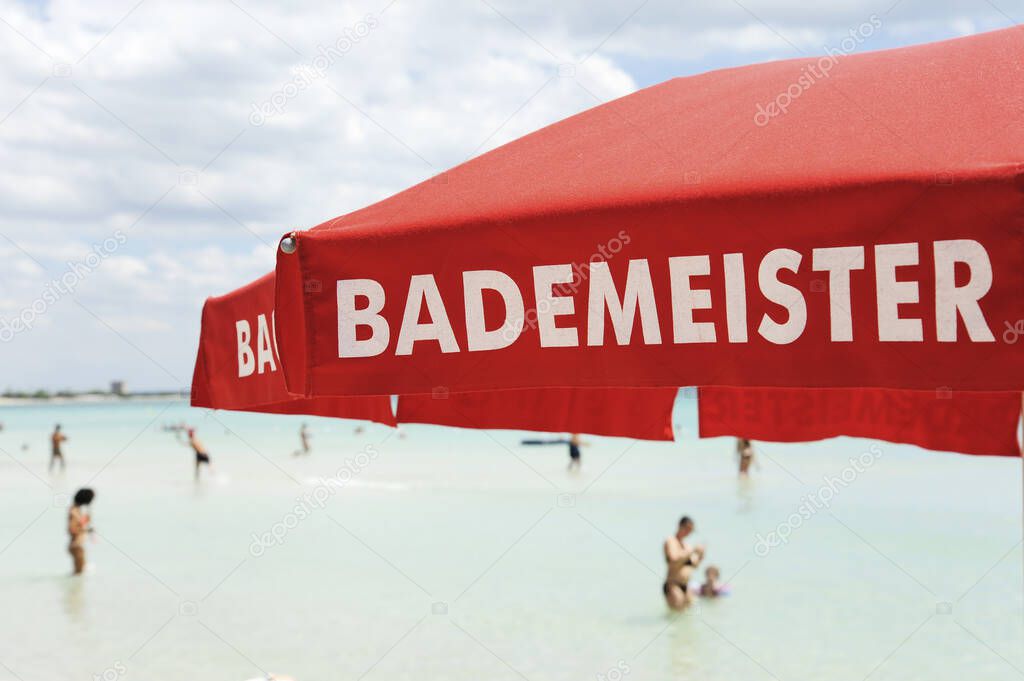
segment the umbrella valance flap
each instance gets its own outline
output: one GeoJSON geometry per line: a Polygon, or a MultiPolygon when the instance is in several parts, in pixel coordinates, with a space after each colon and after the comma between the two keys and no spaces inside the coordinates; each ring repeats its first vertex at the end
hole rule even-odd
{"type": "Polygon", "coordinates": [[[810,389],[707,387],[697,391],[700,437],[733,436],[775,442],[808,442],[839,436],[861,437],[919,446],[927,449],[981,455],[1020,456],[1017,433],[1021,412],[1021,394],[1014,392],[955,392],[945,389],[926,391],[882,389],[810,389]]]}
{"type": "Polygon", "coordinates": [[[399,396],[397,418],[399,423],[421,423],[474,428],[523,430],[545,432],[580,433],[650,440],[673,440],[672,412],[677,392],[675,388],[645,389],[615,388],[540,388],[456,393],[439,389],[430,394],[399,396]]]}
{"type": "Polygon", "coordinates": [[[209,298],[204,305],[199,348],[193,378],[191,404],[196,407],[281,414],[298,414],[366,420],[394,426],[395,420],[389,395],[373,396],[307,398],[288,394],[280,367],[280,359],[274,333],[274,273],[269,274],[224,296],[209,298]]]}

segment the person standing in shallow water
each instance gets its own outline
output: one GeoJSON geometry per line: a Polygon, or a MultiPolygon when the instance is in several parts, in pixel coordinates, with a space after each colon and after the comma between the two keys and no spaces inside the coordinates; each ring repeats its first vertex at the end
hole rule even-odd
{"type": "Polygon", "coordinates": [[[54,466],[59,460],[61,471],[65,471],[65,461],[62,449],[62,443],[66,441],[67,437],[63,434],[62,429],[60,424],[56,424],[54,431],[51,436],[51,458],[49,464],[48,470],[52,472],[54,466]]]}
{"type": "Polygon", "coordinates": [[[198,482],[200,475],[200,466],[204,464],[210,467],[210,458],[203,444],[196,437],[194,428],[189,428],[187,433],[188,435],[188,442],[194,451],[195,455],[195,478],[198,482]]]}
{"type": "Polygon", "coordinates": [[[739,458],[739,475],[742,477],[747,477],[754,458],[754,452],[751,441],[745,438],[737,438],[737,454],[739,458]]]}
{"type": "Polygon", "coordinates": [[[665,540],[663,547],[664,555],[667,565],[667,576],[662,588],[667,605],[673,610],[680,611],[686,608],[693,600],[688,587],[689,582],[704,556],[704,546],[692,546],[685,540],[695,530],[695,522],[688,516],[683,516],[679,522],[676,533],[665,540]]]}
{"type": "Polygon", "coordinates": [[[310,439],[311,435],[306,423],[303,423],[300,428],[299,433],[301,448],[294,453],[295,456],[304,455],[309,455],[311,452],[310,439]]]}
{"type": "Polygon", "coordinates": [[[86,565],[85,552],[85,539],[93,530],[88,509],[95,496],[94,491],[89,488],[82,488],[77,491],[74,497],[73,502],[69,510],[67,527],[70,539],[68,549],[73,561],[73,574],[78,575],[84,571],[86,565]]]}
{"type": "Polygon", "coordinates": [[[576,470],[578,471],[581,467],[581,454],[580,447],[588,444],[581,441],[579,434],[573,433],[570,437],[568,441],[570,461],[567,469],[571,471],[576,470]]]}

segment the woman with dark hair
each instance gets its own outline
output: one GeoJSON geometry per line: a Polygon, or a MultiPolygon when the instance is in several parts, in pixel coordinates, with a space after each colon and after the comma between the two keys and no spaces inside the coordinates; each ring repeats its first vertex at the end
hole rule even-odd
{"type": "Polygon", "coordinates": [[[664,555],[667,565],[667,575],[663,587],[663,594],[670,609],[677,611],[683,610],[692,603],[692,595],[689,589],[689,581],[704,557],[705,549],[703,545],[692,546],[686,539],[695,531],[695,522],[688,516],[684,516],[680,519],[676,533],[665,540],[663,547],[664,555]]]}
{"type": "Polygon", "coordinates": [[[94,498],[95,494],[91,488],[81,488],[76,493],[68,514],[68,531],[70,538],[69,551],[73,560],[73,571],[75,575],[81,574],[84,570],[86,564],[84,546],[86,536],[93,531],[91,520],[88,509],[94,498]]]}

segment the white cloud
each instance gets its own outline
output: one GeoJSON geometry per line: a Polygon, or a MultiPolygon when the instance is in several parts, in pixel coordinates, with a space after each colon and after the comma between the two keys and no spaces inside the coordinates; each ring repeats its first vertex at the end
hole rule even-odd
{"type": "Polygon", "coordinates": [[[50,281],[120,229],[126,241],[76,288],[75,298],[143,351],[128,346],[82,307],[61,300],[30,335],[0,348],[0,369],[13,386],[104,385],[110,376],[125,376],[133,386],[168,385],[169,377],[190,375],[201,303],[273,268],[273,245],[281,232],[314,224],[373,202],[470,157],[651,81],[722,65],[822,51],[873,13],[884,17],[876,48],[1004,26],[1008,15],[1024,17],[1024,0],[999,0],[1001,12],[986,3],[904,1],[870,6],[847,0],[816,6],[795,0],[618,3],[518,1],[308,3],[103,0],[56,0],[42,4],[0,0],[0,231],[30,254],[31,258],[0,238],[0,317],[31,303],[50,281]],[[88,342],[89,362],[63,360],[68,337],[88,342]],[[280,112],[253,126],[253,109],[278,94],[280,112]],[[332,46],[339,52],[324,69],[316,57],[332,46]],[[304,73],[310,82],[289,95],[288,87],[304,73]],[[572,77],[559,76],[559,65],[574,64],[572,77]]]}
{"type": "Polygon", "coordinates": [[[974,21],[966,17],[958,17],[949,22],[950,28],[958,34],[963,36],[975,34],[978,30],[974,21]]]}

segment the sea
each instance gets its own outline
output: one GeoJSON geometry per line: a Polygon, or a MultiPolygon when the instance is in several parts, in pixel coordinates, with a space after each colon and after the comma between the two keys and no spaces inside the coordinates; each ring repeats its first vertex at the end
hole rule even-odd
{"type": "Polygon", "coordinates": [[[38,403],[0,407],[0,679],[12,681],[211,679],[230,681],[281,675],[300,681],[345,679],[546,680],[909,680],[1019,679],[1024,672],[1024,608],[1022,604],[1022,472],[1020,459],[965,456],[849,437],[804,444],[755,443],[756,462],[749,479],[738,478],[734,440],[697,438],[695,401],[682,392],[675,411],[677,441],[660,443],[586,436],[580,472],[570,472],[565,445],[523,446],[531,432],[466,430],[422,425],[393,428],[344,420],[197,410],[178,400],[38,403]],[[663,604],[663,543],[684,513],[695,520],[694,542],[706,545],[706,563],[720,568],[726,593],[674,614],[663,604]],[[86,574],[72,577],[65,521],[71,496],[82,486],[95,489],[86,574]],[[192,453],[175,425],[193,426],[211,454],[212,466],[195,479],[192,453]],[[67,471],[48,471],[49,434],[58,422],[65,431],[67,471]],[[303,422],[311,434],[311,453],[296,456],[303,422]]]}

